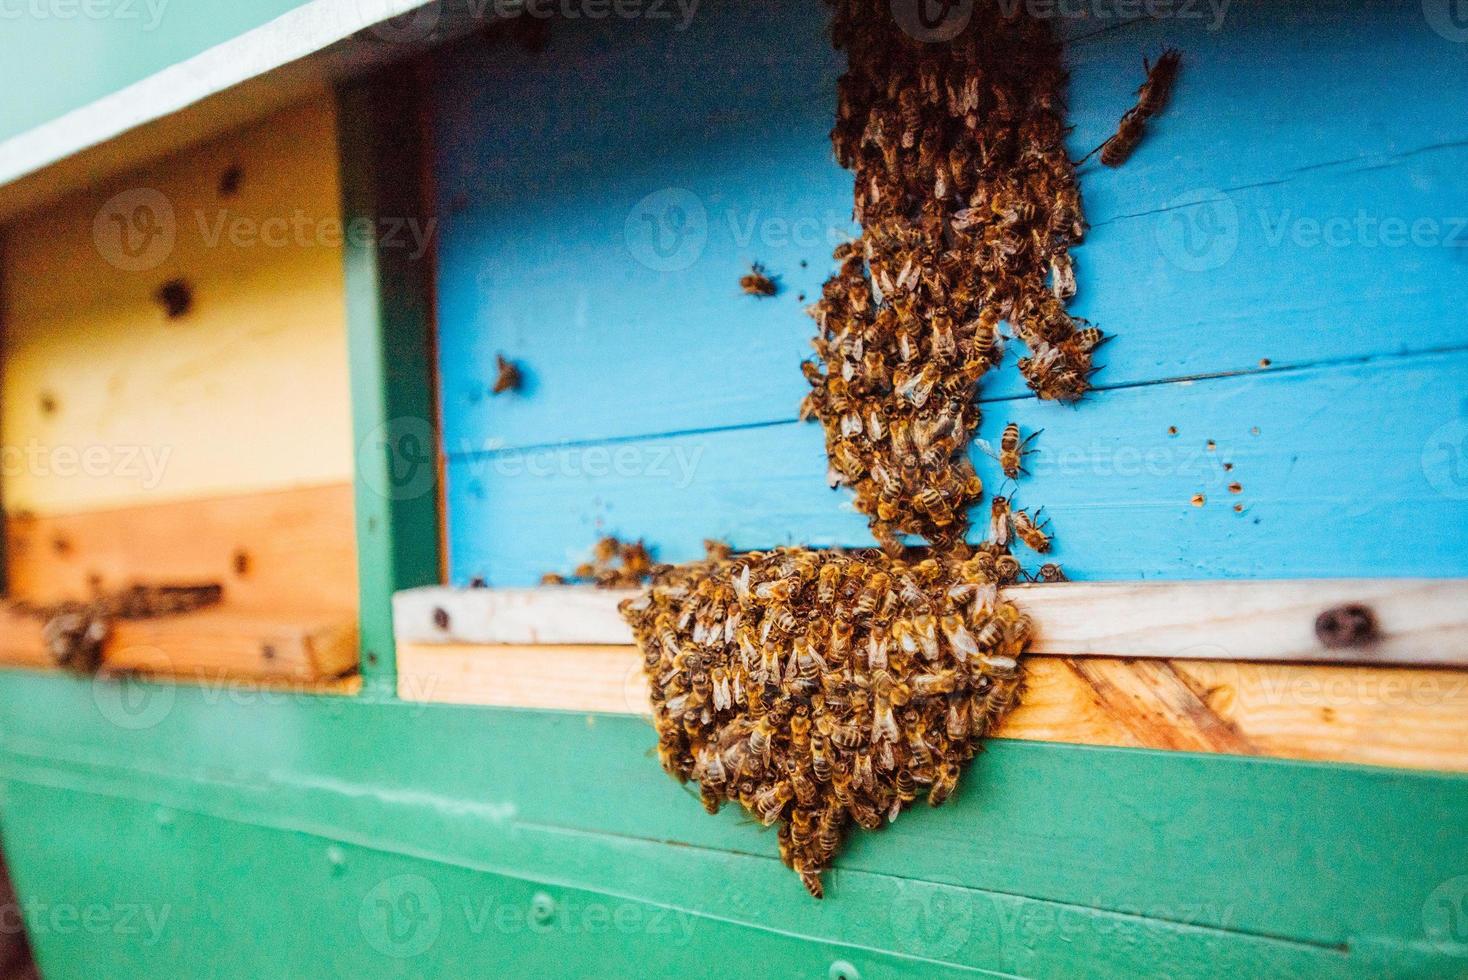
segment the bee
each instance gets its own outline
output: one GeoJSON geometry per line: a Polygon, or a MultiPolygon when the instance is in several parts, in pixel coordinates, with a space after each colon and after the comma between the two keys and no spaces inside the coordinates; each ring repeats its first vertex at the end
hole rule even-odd
{"type": "Polygon", "coordinates": [[[1040,553],[1044,553],[1048,551],[1051,545],[1051,537],[1043,530],[1049,523],[1048,519],[1042,522],[1038,522],[1022,509],[1014,509],[1011,514],[1012,524],[1017,537],[1033,550],[1040,553]]]}
{"type": "Polygon", "coordinates": [[[1064,582],[1068,580],[1060,565],[1053,563],[1045,563],[1040,566],[1032,581],[1051,583],[1064,582]]]}
{"type": "Polygon", "coordinates": [[[1100,146],[1101,162],[1107,167],[1118,167],[1127,161],[1140,141],[1148,120],[1162,111],[1169,100],[1180,67],[1181,53],[1175,49],[1167,49],[1153,66],[1144,61],[1147,77],[1139,89],[1137,104],[1124,114],[1115,134],[1100,146]]]}
{"type": "Polygon", "coordinates": [[[770,276],[764,266],[756,262],[751,265],[749,272],[742,276],[739,282],[741,289],[744,294],[763,298],[772,297],[778,294],[779,288],[777,281],[770,276]]]}
{"type": "Polygon", "coordinates": [[[1011,520],[1009,500],[1006,496],[997,495],[991,499],[991,515],[989,533],[989,539],[1001,547],[1008,543],[1011,520]]]}
{"type": "Polygon", "coordinates": [[[959,769],[957,762],[945,762],[938,770],[937,774],[933,776],[933,784],[928,790],[928,806],[942,806],[953,793],[958,784],[959,769]]]}
{"type": "Polygon", "coordinates": [[[1010,480],[1014,480],[1022,473],[1027,473],[1023,466],[1024,457],[1035,451],[1026,447],[1044,430],[1037,430],[1022,439],[1019,424],[1009,421],[1002,433],[1000,443],[1000,451],[997,457],[1004,475],[1010,480]]]}
{"type": "Polygon", "coordinates": [[[518,391],[522,386],[523,378],[519,367],[513,362],[507,359],[501,354],[496,354],[497,376],[491,387],[492,394],[497,395],[512,391],[518,391]]]}

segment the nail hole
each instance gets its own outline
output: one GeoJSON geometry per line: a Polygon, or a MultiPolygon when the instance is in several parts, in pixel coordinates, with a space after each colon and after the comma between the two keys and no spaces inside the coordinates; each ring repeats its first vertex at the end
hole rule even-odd
{"type": "Polygon", "coordinates": [[[1373,612],[1366,606],[1359,604],[1346,604],[1323,611],[1316,619],[1315,630],[1317,637],[1326,648],[1337,649],[1364,646],[1377,638],[1378,628],[1373,612]]]}
{"type": "Polygon", "coordinates": [[[193,308],[194,295],[192,286],[185,279],[175,279],[164,283],[154,294],[154,298],[161,305],[168,319],[179,319],[187,315],[193,308]]]}
{"type": "Polygon", "coordinates": [[[218,185],[218,193],[221,198],[228,198],[235,196],[240,189],[245,174],[240,164],[234,162],[222,172],[218,185]]]}
{"type": "Polygon", "coordinates": [[[247,575],[250,570],[251,560],[249,554],[242,550],[237,550],[232,557],[232,566],[236,576],[243,577],[247,575]]]}

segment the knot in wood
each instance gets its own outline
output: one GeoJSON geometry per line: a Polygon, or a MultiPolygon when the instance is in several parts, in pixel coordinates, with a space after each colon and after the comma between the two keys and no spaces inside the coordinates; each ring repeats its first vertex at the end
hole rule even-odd
{"type": "Polygon", "coordinates": [[[1317,617],[1315,624],[1316,637],[1327,649],[1339,649],[1363,646],[1375,640],[1378,634],[1375,617],[1369,607],[1359,604],[1347,604],[1326,610],[1317,617]]]}

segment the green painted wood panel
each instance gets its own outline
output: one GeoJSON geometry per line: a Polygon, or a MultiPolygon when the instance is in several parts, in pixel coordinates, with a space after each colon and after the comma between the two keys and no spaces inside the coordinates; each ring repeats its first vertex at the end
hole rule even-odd
{"type": "Polygon", "coordinates": [[[390,599],[395,591],[439,582],[438,466],[435,455],[436,411],[432,382],[433,344],[429,287],[431,254],[408,246],[404,230],[412,221],[421,234],[431,234],[432,223],[424,214],[419,172],[420,150],[416,88],[411,78],[388,72],[347,83],[338,91],[345,237],[344,253],[353,426],[356,443],[355,516],[357,536],[362,672],[367,687],[390,694],[395,688],[395,650],[390,599]]]}
{"type": "MultiPolygon", "coordinates": [[[[455,869],[613,896],[756,929],[758,940],[711,939],[715,951],[758,949],[782,935],[1029,976],[1191,976],[1243,970],[1247,975],[1454,975],[1468,972],[1437,903],[1468,895],[1468,778],[1378,769],[997,741],[976,763],[953,806],[907,813],[890,831],[857,837],[831,877],[828,901],[813,903],[775,858],[773,836],[728,811],[712,819],[655,765],[651,728],[636,718],[419,705],[269,694],[227,687],[178,688],[142,683],[90,682],[14,672],[0,676],[0,770],[6,827],[23,820],[9,846],[22,889],[102,859],[42,832],[56,822],[110,828],[116,799],[142,809],[121,824],[141,827],[110,860],[137,877],[156,860],[183,862],[175,876],[181,908],[194,888],[216,880],[210,842],[257,830],[316,838],[314,857],[279,845],[276,855],[246,849],[263,882],[324,876],[330,844],[413,858],[414,870],[454,897],[475,893],[455,869]],[[183,829],[185,813],[220,821],[177,831],[177,843],[162,848],[152,821],[161,806],[165,823],[183,829]]],[[[337,898],[303,906],[336,916],[362,900],[337,898]]],[[[535,952],[510,942],[504,955],[533,967],[535,952]]],[[[264,933],[277,914],[265,907],[247,918],[264,933]]],[[[626,966],[609,947],[601,966],[615,975],[626,966]]],[[[381,963],[366,975],[393,974],[397,963],[381,963]]]]}

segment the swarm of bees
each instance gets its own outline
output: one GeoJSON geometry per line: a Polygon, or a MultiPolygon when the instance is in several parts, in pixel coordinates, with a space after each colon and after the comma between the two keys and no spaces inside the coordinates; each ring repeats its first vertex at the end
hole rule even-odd
{"type": "MultiPolygon", "coordinates": [[[[695,780],[709,812],[732,800],[778,832],[780,854],[815,898],[851,823],[877,830],[923,793],[934,806],[951,797],[963,766],[1018,699],[1032,622],[998,590],[1021,580],[1065,582],[1060,565],[1047,563],[1028,576],[1010,549],[1016,542],[1041,555],[1051,551],[1050,521],[1001,494],[992,499],[985,543],[968,545],[969,512],[985,491],[967,456],[981,416],[975,402],[980,379],[1002,359],[1001,321],[1029,350],[1017,367],[1039,397],[1071,402],[1085,394],[1103,333],[1064,309],[1077,287],[1069,250],[1086,231],[1074,169],[1064,147],[1064,72],[1050,23],[979,0],[966,30],[947,44],[921,44],[894,28],[885,0],[835,0],[835,43],[849,52],[832,139],[839,162],[855,172],[855,213],[863,234],[834,251],[840,267],[809,311],[819,326],[815,360],[802,365],[811,388],[800,413],[824,425],[832,485],[851,486],[882,550],[849,553],[789,548],[736,555],[713,542],[701,563],[651,568],[652,587],[620,605],[644,655],[663,768],[682,781],[695,780]],[[920,535],[933,545],[924,555],[907,551],[902,535],[920,535]]],[[[1034,437],[1009,424],[996,454],[1007,480],[1020,478],[1034,437]]],[[[758,265],[740,285],[764,296],[758,265]]]]}
{"type": "Polygon", "coordinates": [[[1019,660],[1033,629],[1027,616],[999,596],[999,587],[1020,577],[1019,563],[1001,547],[987,546],[911,561],[870,553],[819,552],[796,548],[736,555],[714,550],[705,561],[660,570],[649,590],[620,604],[644,655],[663,767],[681,781],[696,780],[704,806],[713,814],[726,801],[737,802],[766,826],[778,823],[779,854],[815,898],[823,897],[821,873],[830,867],[851,822],[871,831],[892,820],[922,792],[935,807],[953,794],[961,769],[1017,699],[1022,681],[1019,660]]]}
{"type": "Polygon", "coordinates": [[[212,583],[199,585],[135,585],[114,593],[99,594],[89,601],[69,601],[48,605],[17,602],[11,604],[12,611],[44,621],[42,635],[49,658],[60,668],[84,674],[96,673],[101,667],[105,643],[110,636],[112,623],[119,620],[142,620],[183,614],[217,604],[222,598],[222,585],[212,583]]]}
{"type": "Polygon", "coordinates": [[[1086,392],[1102,333],[1064,309],[1077,288],[1069,250],[1086,232],[1075,171],[1064,146],[1065,73],[1050,22],[1017,12],[1007,17],[996,3],[976,3],[968,28],[947,44],[920,44],[894,28],[881,0],[836,0],[834,36],[837,46],[848,50],[849,68],[838,84],[838,119],[831,136],[839,162],[855,172],[855,215],[864,233],[833,253],[840,267],[809,311],[818,324],[817,361],[803,365],[812,390],[802,405],[802,418],[817,418],[825,429],[832,483],[850,486],[884,550],[897,555],[902,534],[918,534],[943,549],[963,540],[971,507],[982,498],[983,487],[967,459],[967,446],[981,418],[975,400],[980,380],[1003,356],[1002,320],[1029,349],[1017,366],[1039,397],[1072,402],[1086,392]]]}
{"type": "Polygon", "coordinates": [[[658,566],[653,564],[650,554],[643,541],[624,542],[614,536],[605,536],[596,542],[591,559],[577,566],[573,576],[569,577],[556,573],[548,573],[542,577],[541,585],[563,585],[577,582],[609,589],[636,588],[646,584],[658,566]]]}

